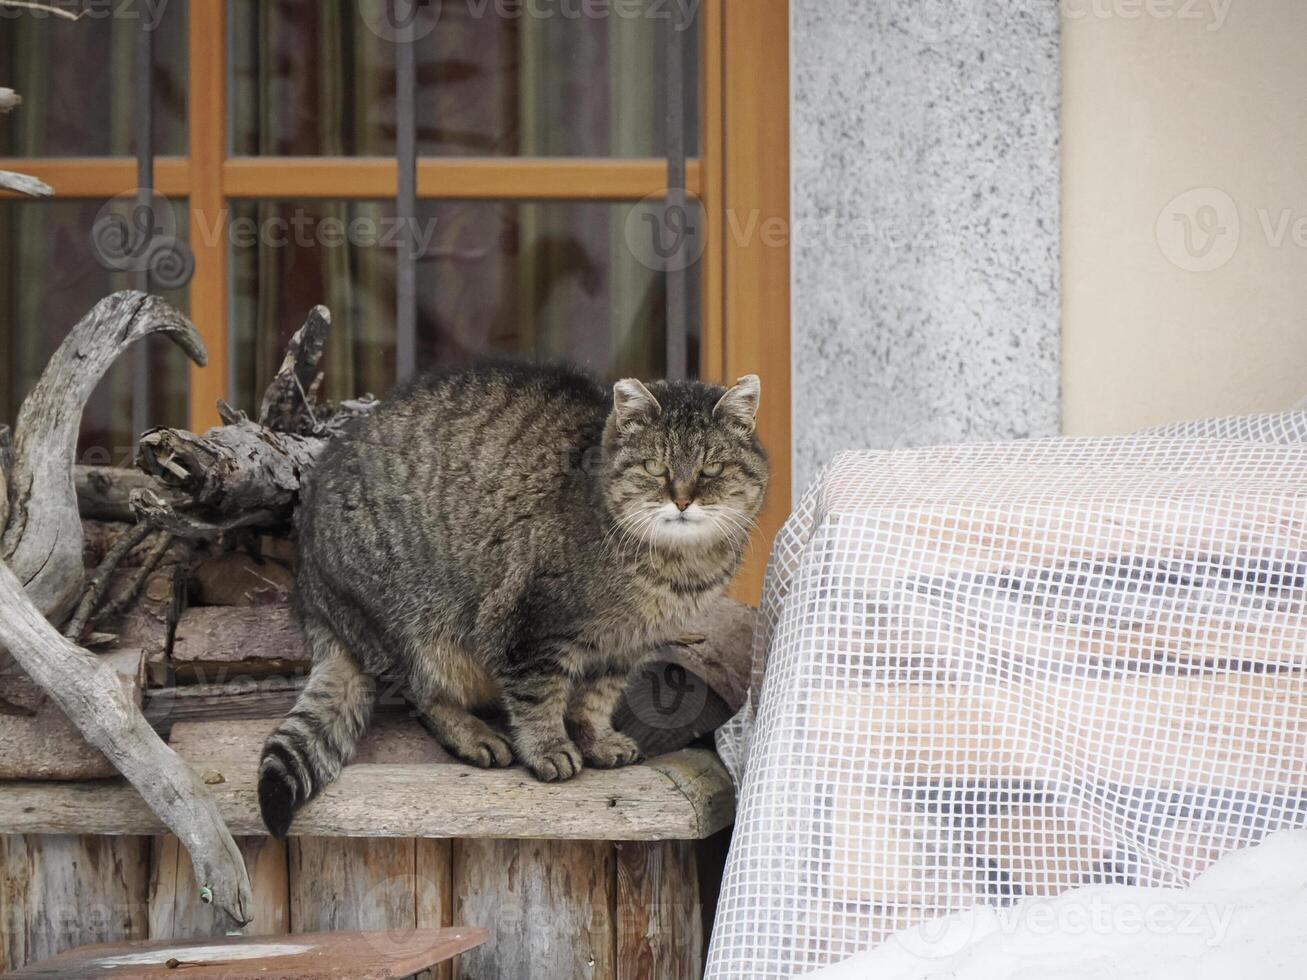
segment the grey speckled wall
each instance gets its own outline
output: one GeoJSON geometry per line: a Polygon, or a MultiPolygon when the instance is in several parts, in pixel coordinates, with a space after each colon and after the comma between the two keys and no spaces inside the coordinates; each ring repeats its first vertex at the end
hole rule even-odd
{"type": "Polygon", "coordinates": [[[833,453],[845,448],[875,448],[1056,434],[1059,427],[1059,12],[1056,0],[792,0],[792,94],[794,437],[796,492],[833,453]]]}

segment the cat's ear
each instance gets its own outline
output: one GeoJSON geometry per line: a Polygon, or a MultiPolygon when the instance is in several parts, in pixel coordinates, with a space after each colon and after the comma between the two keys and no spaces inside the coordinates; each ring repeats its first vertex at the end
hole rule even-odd
{"type": "Polygon", "coordinates": [[[661,405],[644,384],[635,379],[624,379],[617,382],[614,387],[614,411],[618,430],[625,432],[652,421],[662,413],[661,405]]]}
{"type": "Polygon", "coordinates": [[[760,378],[756,375],[748,375],[743,377],[720,398],[713,411],[714,418],[723,423],[740,429],[750,435],[755,430],[756,416],[760,401],[760,378]]]}

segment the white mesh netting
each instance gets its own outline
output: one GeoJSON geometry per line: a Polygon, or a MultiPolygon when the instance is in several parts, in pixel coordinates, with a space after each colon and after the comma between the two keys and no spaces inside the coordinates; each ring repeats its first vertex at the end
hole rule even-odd
{"type": "Polygon", "coordinates": [[[844,455],[832,463],[805,496],[775,542],[759,615],[751,705],[719,734],[719,749],[741,783],[738,816],[710,950],[709,979],[797,976],[864,950],[906,925],[968,907],[1056,894],[1086,883],[1182,886],[1223,853],[1307,822],[1307,451],[1307,412],[1176,425],[1121,439],[1073,439],[844,455]]]}

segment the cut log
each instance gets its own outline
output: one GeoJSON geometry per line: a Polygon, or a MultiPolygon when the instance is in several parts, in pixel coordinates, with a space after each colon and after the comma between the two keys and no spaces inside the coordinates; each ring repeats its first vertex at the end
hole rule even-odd
{"type": "Polygon", "coordinates": [[[286,605],[250,607],[191,607],[180,616],[172,647],[172,661],[178,678],[216,683],[242,676],[265,676],[271,674],[306,673],[310,667],[311,658],[298,625],[286,605]]]}

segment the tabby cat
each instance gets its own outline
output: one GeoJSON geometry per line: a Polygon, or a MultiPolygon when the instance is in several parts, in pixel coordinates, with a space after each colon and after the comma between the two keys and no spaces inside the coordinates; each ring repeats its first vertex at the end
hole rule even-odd
{"type": "Polygon", "coordinates": [[[264,821],[274,836],[285,836],[296,810],[337,777],[365,730],[379,689],[400,689],[434,737],[455,756],[479,767],[507,766],[517,759],[542,781],[569,780],[584,766],[618,767],[638,760],[638,745],[612,727],[613,712],[631,669],[721,592],[739,566],[768,481],[767,459],[754,433],[761,383],[752,375],[728,389],[700,383],[619,381],[611,391],[573,369],[512,364],[489,364],[425,377],[392,397],[330,446],[308,481],[302,500],[296,606],[313,658],[312,673],[293,709],[263,750],[258,792],[264,821]],[[486,722],[484,709],[498,710],[506,720],[508,736],[486,722]]]}

